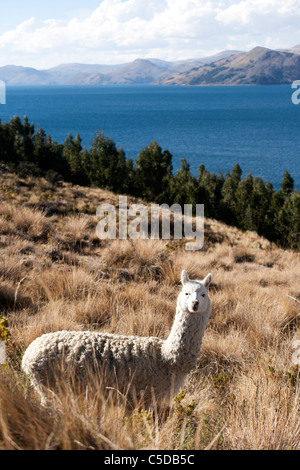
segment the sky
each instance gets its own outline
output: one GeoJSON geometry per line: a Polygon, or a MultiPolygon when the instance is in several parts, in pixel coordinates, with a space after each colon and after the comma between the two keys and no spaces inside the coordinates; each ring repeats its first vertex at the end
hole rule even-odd
{"type": "Polygon", "coordinates": [[[226,49],[249,50],[256,46],[262,46],[272,48],[287,48],[300,44],[300,0],[222,0],[218,1],[200,0],[94,0],[53,0],[46,2],[39,0],[9,0],[0,4],[0,66],[11,64],[46,69],[65,63],[77,62],[81,63],[116,64],[129,62],[137,58],[156,58],[164,60],[179,60],[204,57],[226,49]]]}

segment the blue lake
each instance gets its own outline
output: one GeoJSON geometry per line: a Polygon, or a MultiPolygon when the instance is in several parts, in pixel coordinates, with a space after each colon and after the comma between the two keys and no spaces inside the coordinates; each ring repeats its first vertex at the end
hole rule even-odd
{"type": "Polygon", "coordinates": [[[262,177],[264,181],[268,180],[278,189],[286,168],[295,180],[295,187],[300,188],[300,105],[294,105],[291,100],[293,90],[288,86],[218,87],[116,86],[59,86],[55,87],[6,87],[6,105],[0,105],[0,119],[6,121],[18,114],[22,119],[26,114],[36,127],[39,125],[58,142],[63,143],[69,132],[74,136],[79,132],[83,145],[89,148],[90,140],[94,137],[97,130],[103,131],[106,136],[112,137],[118,147],[123,147],[127,157],[136,158],[141,149],[155,139],[163,149],[167,149],[172,153],[174,170],[180,167],[180,160],[183,155],[189,162],[192,173],[196,175],[199,166],[202,162],[209,171],[230,170],[237,161],[240,165],[244,176],[250,171],[253,175],[262,177]]]}

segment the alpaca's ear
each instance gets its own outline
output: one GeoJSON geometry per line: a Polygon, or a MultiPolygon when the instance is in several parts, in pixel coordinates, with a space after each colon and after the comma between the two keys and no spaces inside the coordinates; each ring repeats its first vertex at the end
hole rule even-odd
{"type": "Polygon", "coordinates": [[[212,277],[211,273],[209,273],[202,282],[203,282],[203,283],[206,289],[207,288],[208,288],[211,283],[212,279],[212,277]]]}
{"type": "Polygon", "coordinates": [[[189,283],[189,278],[187,273],[184,269],[181,274],[181,281],[182,285],[185,285],[188,281],[189,283]]]}

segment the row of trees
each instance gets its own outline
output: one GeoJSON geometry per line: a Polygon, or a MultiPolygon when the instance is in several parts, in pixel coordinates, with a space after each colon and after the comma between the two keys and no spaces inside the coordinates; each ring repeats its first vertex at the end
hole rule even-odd
{"type": "Polygon", "coordinates": [[[283,246],[300,249],[300,194],[294,187],[294,182],[288,171],[284,172],[280,190],[275,191],[272,184],[250,174],[243,178],[241,167],[237,163],[229,173],[210,173],[202,163],[199,167],[197,177],[192,175],[188,161],[183,157],[181,161],[181,168],[173,174],[172,155],[168,150],[163,151],[155,141],[141,151],[135,161],[126,157],[122,148],[117,148],[113,140],[98,131],[91,143],[89,151],[82,147],[79,134],[74,138],[69,134],[63,145],[57,143],[39,127],[37,132],[25,116],[23,124],[18,116],[5,123],[0,123],[0,160],[19,173],[25,175],[44,176],[54,183],[61,179],[77,184],[105,188],[116,193],[122,193],[142,198],[147,201],[159,203],[205,204],[205,215],[225,222],[245,230],[252,230],[283,246]]]}

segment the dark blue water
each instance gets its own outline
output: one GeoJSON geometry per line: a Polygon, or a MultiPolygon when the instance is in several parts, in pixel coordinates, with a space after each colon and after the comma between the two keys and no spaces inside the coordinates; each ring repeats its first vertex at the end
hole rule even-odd
{"type": "Polygon", "coordinates": [[[197,175],[198,166],[203,162],[209,171],[230,170],[237,161],[241,165],[244,177],[249,170],[253,175],[262,177],[264,181],[268,180],[278,189],[285,169],[289,171],[295,181],[295,187],[300,188],[300,105],[292,105],[291,96],[293,91],[290,86],[218,87],[108,86],[91,87],[79,86],[63,87],[7,87],[7,105],[0,105],[0,116],[2,120],[8,120],[14,115],[28,115],[30,122],[34,122],[37,128],[38,124],[58,142],[62,143],[70,132],[74,137],[78,131],[85,146],[88,147],[97,130],[101,130],[125,150],[126,156],[135,159],[142,148],[155,139],[163,149],[168,149],[172,153],[174,170],[180,167],[180,157],[185,156],[189,163],[193,174],[197,175]]]}

